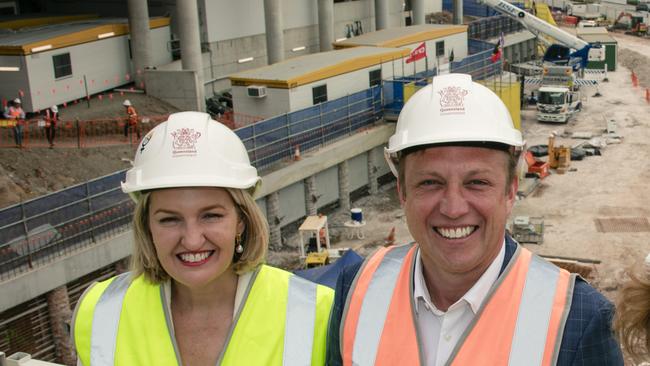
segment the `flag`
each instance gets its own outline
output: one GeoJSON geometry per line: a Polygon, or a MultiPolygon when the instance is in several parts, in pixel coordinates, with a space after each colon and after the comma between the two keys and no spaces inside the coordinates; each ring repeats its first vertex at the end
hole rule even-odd
{"type": "Polygon", "coordinates": [[[504,43],[504,36],[503,32],[502,32],[490,58],[493,63],[497,62],[498,61],[502,58],[502,51],[504,43]]]}
{"type": "Polygon", "coordinates": [[[421,43],[421,44],[414,49],[413,50],[410,54],[408,58],[406,59],[406,63],[408,63],[416,61],[426,57],[426,46],[424,42],[421,43]]]}
{"type": "Polygon", "coordinates": [[[450,63],[454,61],[454,51],[453,48],[449,56],[449,61],[450,63]]]}

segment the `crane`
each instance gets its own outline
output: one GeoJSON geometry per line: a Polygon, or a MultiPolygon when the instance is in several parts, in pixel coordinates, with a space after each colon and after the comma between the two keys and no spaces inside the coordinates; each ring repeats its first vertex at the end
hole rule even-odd
{"type": "Polygon", "coordinates": [[[602,60],[604,57],[604,53],[599,45],[591,45],[585,41],[563,30],[548,23],[532,14],[505,1],[501,0],[478,0],[479,3],[486,5],[509,17],[518,21],[528,30],[549,46],[544,56],[544,60],[556,64],[567,64],[572,65],[575,69],[584,68],[589,60],[602,60]],[[542,35],[550,36],[556,40],[561,44],[550,44],[542,35]],[[571,49],[576,50],[571,53],[571,49]]]}

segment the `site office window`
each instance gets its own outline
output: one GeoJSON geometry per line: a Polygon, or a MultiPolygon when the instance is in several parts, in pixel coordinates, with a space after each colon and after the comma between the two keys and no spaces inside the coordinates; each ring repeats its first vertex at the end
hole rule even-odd
{"type": "Polygon", "coordinates": [[[65,54],[54,55],[52,56],[54,69],[54,73],[55,79],[63,78],[72,75],[72,70],[70,53],[63,53],[65,54]]]}
{"type": "Polygon", "coordinates": [[[436,45],[436,57],[444,57],[445,55],[445,48],[444,41],[437,41],[435,47],[436,45]]]}
{"type": "Polygon", "coordinates": [[[317,104],[325,102],[328,100],[327,95],[327,85],[325,84],[323,85],[313,87],[312,91],[313,101],[313,105],[317,105],[317,104]]]}
{"type": "Polygon", "coordinates": [[[376,86],[381,84],[382,75],[381,74],[381,69],[376,69],[378,70],[373,70],[369,71],[369,86],[372,87],[376,86]]]}

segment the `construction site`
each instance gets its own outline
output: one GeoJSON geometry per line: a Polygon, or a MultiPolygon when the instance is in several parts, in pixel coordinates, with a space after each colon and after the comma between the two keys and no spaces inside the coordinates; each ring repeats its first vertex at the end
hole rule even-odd
{"type": "MultiPolygon", "coordinates": [[[[189,5],[184,1],[89,1],[77,8],[62,0],[0,2],[0,94],[6,111],[19,98],[25,113],[17,143],[17,119],[0,119],[0,365],[78,365],[70,334],[72,314],[81,295],[91,284],[128,271],[133,239],[132,221],[134,202],[120,189],[141,140],[172,113],[193,110],[205,112],[237,133],[263,181],[253,197],[268,221],[270,240],[266,262],[333,288],[345,264],[359,262],[379,248],[413,242],[396,189],[396,181],[383,155],[404,103],[437,75],[461,72],[496,93],[505,104],[527,147],[518,164],[518,194],[505,230],[523,247],[584,279],[614,304],[629,269],[642,263],[650,251],[650,69],[649,4],[635,0],[573,2],[568,0],[507,1],[501,0],[355,0],[340,1],[246,0],[233,5],[224,0],[189,5]],[[59,117],[55,141],[46,138],[45,111],[58,105],[59,117]],[[130,129],[125,100],[138,110],[137,128],[130,129]]],[[[626,365],[638,365],[624,353],[626,365]]]]}

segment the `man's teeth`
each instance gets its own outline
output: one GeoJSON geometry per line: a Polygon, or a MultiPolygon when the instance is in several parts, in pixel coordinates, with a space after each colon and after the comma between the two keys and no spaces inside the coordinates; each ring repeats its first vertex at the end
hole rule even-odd
{"type": "Polygon", "coordinates": [[[211,254],[211,252],[207,251],[206,252],[196,253],[183,253],[179,255],[182,261],[187,262],[193,263],[202,261],[208,258],[211,254]]]}
{"type": "Polygon", "coordinates": [[[467,237],[476,229],[472,226],[465,226],[467,227],[449,228],[443,228],[439,227],[435,230],[444,237],[450,239],[457,239],[467,237]]]}

